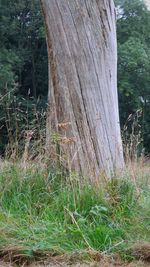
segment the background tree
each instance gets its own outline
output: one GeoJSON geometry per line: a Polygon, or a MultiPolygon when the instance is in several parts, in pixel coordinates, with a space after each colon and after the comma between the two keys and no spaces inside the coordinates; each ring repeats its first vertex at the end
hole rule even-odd
{"type": "Polygon", "coordinates": [[[115,20],[115,10],[113,1],[103,0],[95,1],[71,1],[41,0],[46,27],[48,51],[49,69],[49,114],[47,126],[47,143],[51,144],[53,134],[57,131],[61,137],[62,145],[60,144],[65,157],[69,162],[69,168],[81,171],[84,176],[89,176],[93,181],[103,172],[110,176],[115,170],[123,167],[123,159],[118,110],[118,103],[116,77],[117,67],[116,33],[115,20]],[[63,128],[64,123],[68,123],[66,129],[63,128]]]}
{"type": "Polygon", "coordinates": [[[39,109],[46,108],[47,94],[47,86],[48,82],[47,73],[47,53],[44,27],[41,12],[40,2],[37,0],[28,1],[30,0],[1,0],[0,18],[0,99],[0,154],[3,154],[5,150],[5,146],[10,140],[10,132],[15,137],[17,130],[21,136],[22,131],[29,127],[27,120],[32,124],[33,117],[33,109],[37,108],[39,109]]]}
{"type": "Polygon", "coordinates": [[[0,42],[1,46],[1,67],[3,71],[1,75],[3,78],[0,85],[2,91],[2,88],[5,88],[5,84],[12,86],[10,81],[14,82],[15,80],[18,84],[19,94],[25,95],[26,97],[29,89],[32,96],[36,97],[40,94],[45,95],[47,94],[47,79],[43,80],[43,76],[46,77],[47,73],[47,52],[46,48],[45,35],[39,1],[35,0],[30,1],[28,0],[16,0],[14,1],[10,0],[6,1],[2,0],[0,14],[1,18],[0,25],[0,34],[1,38],[0,42]],[[8,76],[7,78],[4,76],[8,76]]]}
{"type": "Polygon", "coordinates": [[[117,22],[118,36],[118,82],[119,94],[120,110],[121,122],[122,128],[125,123],[127,119],[130,114],[134,114],[138,109],[142,109],[142,115],[140,123],[142,127],[143,144],[146,151],[150,151],[150,74],[150,33],[148,29],[150,28],[150,13],[147,9],[143,1],[137,0],[129,1],[131,0],[120,0],[119,3],[119,13],[117,22]]]}

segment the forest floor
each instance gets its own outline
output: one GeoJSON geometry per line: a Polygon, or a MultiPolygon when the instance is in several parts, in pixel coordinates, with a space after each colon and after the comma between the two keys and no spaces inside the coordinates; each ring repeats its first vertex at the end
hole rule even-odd
{"type": "Polygon", "coordinates": [[[33,265],[29,267],[146,267],[150,266],[150,263],[145,263],[140,261],[138,262],[131,263],[125,264],[118,263],[116,262],[117,263],[104,262],[98,263],[84,264],[80,263],[73,265],[66,265],[66,263],[59,264],[55,265],[54,264],[44,265],[33,265]]]}
{"type": "Polygon", "coordinates": [[[69,255],[66,254],[57,256],[52,256],[44,259],[34,260],[30,262],[30,261],[24,259],[24,260],[17,258],[18,261],[15,263],[16,262],[11,260],[11,255],[9,261],[7,255],[4,257],[4,261],[1,257],[0,263],[0,267],[146,267],[150,266],[150,257],[149,246],[147,243],[147,247],[141,249],[141,251],[138,251],[139,255],[137,255],[137,259],[133,258],[132,260],[127,259],[126,261],[120,258],[120,256],[116,254],[108,255],[102,254],[104,253],[99,253],[95,252],[95,257],[87,259],[83,256],[82,260],[77,253],[73,253],[69,255]],[[145,255],[147,255],[147,258],[144,258],[145,255]],[[143,260],[140,259],[143,257],[143,260]],[[140,257],[138,260],[138,256],[140,257]],[[142,251],[143,255],[141,253],[142,251]]]}
{"type": "Polygon", "coordinates": [[[48,261],[44,263],[36,263],[29,265],[24,264],[20,265],[15,265],[10,263],[6,263],[2,261],[0,261],[0,267],[26,267],[24,266],[33,267],[146,267],[150,266],[150,262],[136,261],[128,263],[122,263],[118,261],[113,261],[106,259],[99,262],[83,263],[67,264],[69,263],[63,262],[48,262],[48,261]]]}

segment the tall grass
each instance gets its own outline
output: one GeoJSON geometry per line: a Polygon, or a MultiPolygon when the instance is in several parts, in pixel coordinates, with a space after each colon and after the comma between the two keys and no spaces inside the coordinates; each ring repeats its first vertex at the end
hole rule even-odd
{"type": "Polygon", "coordinates": [[[24,169],[18,164],[3,164],[0,170],[0,249],[1,253],[6,250],[21,251],[28,256],[32,256],[39,251],[42,253],[49,252],[62,253],[77,250],[81,251],[90,249],[106,253],[119,252],[125,254],[128,247],[139,240],[143,240],[149,241],[150,237],[150,211],[149,207],[150,201],[150,193],[149,188],[150,176],[149,172],[145,177],[138,177],[136,185],[134,179],[127,173],[120,179],[114,179],[110,182],[105,183],[104,188],[95,188],[87,183],[82,184],[79,179],[74,179],[73,183],[68,176],[60,172],[55,172],[49,168],[42,168],[40,165],[30,166],[24,169]]]}

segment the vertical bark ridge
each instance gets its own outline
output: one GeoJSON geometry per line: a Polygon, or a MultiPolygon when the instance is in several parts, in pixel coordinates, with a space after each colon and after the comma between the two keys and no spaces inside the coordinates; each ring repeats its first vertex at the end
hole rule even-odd
{"type": "MultiPolygon", "coordinates": [[[[91,51],[90,47],[86,33],[85,31],[86,38],[82,38],[85,40],[87,40],[87,44],[89,47],[88,46],[89,51],[88,55],[89,57],[89,54],[91,54],[90,58],[92,59],[93,64],[92,64],[93,66],[95,65],[93,65],[94,63],[92,51],[91,51]]],[[[82,43],[80,41],[81,38],[82,40],[81,32],[79,33],[75,23],[74,22],[76,30],[80,44],[81,44],[81,48],[82,50],[82,43]]],[[[105,165],[102,164],[102,160],[99,160],[98,159],[98,163],[101,168],[105,168],[105,165]]],[[[83,48],[83,52],[85,57],[86,64],[88,65],[87,60],[88,59],[86,54],[83,48]]],[[[95,134],[92,133],[94,131],[92,130],[91,135],[93,138],[95,142],[97,139],[96,137],[95,139],[95,134]]],[[[93,72],[91,76],[96,74],[97,77],[97,71],[96,73],[95,66],[94,68],[94,74],[93,72]]],[[[88,110],[86,110],[87,114],[88,118],[89,117],[88,110]]],[[[104,132],[104,131],[103,129],[101,132],[101,136],[104,132]]],[[[101,155],[97,156],[100,157],[102,159],[102,156],[101,155]]],[[[97,152],[95,149],[95,153],[97,154],[97,152]]],[[[85,98],[84,95],[83,98],[85,98]]],[[[102,101],[99,102],[102,103],[102,101]]],[[[89,75],[90,77],[90,72],[89,75]]],[[[84,91],[83,93],[85,94],[84,91]]],[[[103,123],[102,126],[103,128],[103,123]]],[[[95,148],[95,143],[94,146],[95,148]]],[[[84,89],[86,89],[85,87],[84,89]]],[[[87,47],[86,48],[87,50],[87,47]]],[[[94,106],[94,103],[93,104],[94,106]]],[[[89,122],[89,119],[88,120],[89,122]]]]}
{"type": "MultiPolygon", "coordinates": [[[[52,116],[56,117],[53,122],[62,122],[66,119],[71,122],[71,126],[65,131],[63,130],[59,132],[69,137],[73,136],[77,139],[75,143],[62,146],[74,168],[81,171],[84,175],[89,175],[91,179],[97,179],[100,173],[105,171],[109,177],[117,168],[121,168],[123,164],[122,150],[119,123],[118,106],[116,83],[117,61],[115,23],[114,5],[112,0],[76,0],[72,1],[68,0],[41,0],[45,11],[44,17],[47,22],[47,41],[53,50],[52,59],[49,55],[49,61],[54,60],[55,70],[52,63],[50,63],[49,74],[52,80],[49,84],[49,103],[55,105],[55,111],[53,115],[51,113],[48,123],[51,123],[52,116]],[[55,71],[55,76],[52,75],[55,71]]],[[[53,124],[48,131],[53,131],[53,124]]]]}
{"type": "MultiPolygon", "coordinates": [[[[75,149],[78,149],[79,144],[82,147],[83,153],[82,157],[85,157],[85,160],[84,160],[80,158],[80,162],[84,162],[83,163],[82,165],[87,164],[89,165],[89,159],[91,158],[92,161],[93,161],[93,165],[96,165],[95,162],[96,158],[92,158],[91,157],[90,155],[90,151],[88,151],[87,143],[85,141],[83,144],[83,140],[86,140],[85,136],[84,138],[84,134],[83,130],[81,133],[82,128],[81,127],[79,128],[78,126],[79,122],[78,118],[75,119],[76,123],[76,127],[77,125],[79,135],[78,140],[77,148],[75,149]],[[88,159],[87,156],[87,150],[89,153],[88,159]],[[84,152],[85,150],[85,154],[84,152]]],[[[69,44],[65,31],[65,28],[63,24],[64,24],[61,12],[58,4],[57,1],[55,2],[58,6],[58,10],[59,10],[62,22],[62,26],[64,31],[64,35],[66,36],[66,40],[68,48],[68,51],[70,51],[69,44]]],[[[75,71],[78,79],[80,91],[82,96],[82,88],[81,83],[79,77],[78,71],[75,63],[74,62],[75,66],[75,71]]],[[[84,113],[86,118],[86,111],[84,107],[84,99],[82,98],[80,98],[80,105],[83,106],[82,113],[84,113]]],[[[72,108],[74,115],[74,117],[76,117],[75,114],[78,113],[74,111],[74,103],[73,105],[74,100],[73,98],[72,100],[70,95],[71,102],[69,103],[72,103],[72,108]]],[[[91,137],[90,135],[90,129],[88,129],[89,133],[89,137],[91,137]]],[[[92,138],[91,138],[90,142],[92,145],[92,138]]],[[[92,146],[91,150],[95,149],[92,146]]],[[[92,173],[94,168],[95,170],[95,166],[92,169],[92,173]]],[[[75,97],[77,103],[77,97],[75,97]]],[[[71,55],[71,52],[68,53],[71,55]]],[[[87,123],[86,121],[87,125],[88,125],[88,120],[87,123]]],[[[76,102],[75,105],[77,104],[76,102]]],[[[81,155],[81,150],[80,153],[81,155]]]]}
{"type": "MultiPolygon", "coordinates": [[[[87,43],[89,48],[90,54],[91,52],[91,57],[93,61],[93,64],[96,75],[97,81],[100,89],[100,83],[99,79],[98,70],[95,63],[94,59],[96,59],[96,58],[93,53],[93,49],[92,49],[91,44],[92,42],[90,43],[87,33],[84,21],[84,16],[82,16],[83,23],[84,27],[85,37],[87,39],[87,43]]],[[[109,150],[111,157],[111,162],[113,158],[112,155],[111,147],[109,138],[108,137],[109,135],[107,131],[106,125],[103,122],[102,127],[106,128],[105,129],[105,131],[103,128],[103,133],[104,131],[106,132],[105,137],[106,135],[106,142],[108,142],[108,144],[110,151],[109,150]]],[[[104,104],[103,98],[101,92],[101,90],[99,90],[100,94],[100,101],[102,104],[104,112],[104,121],[106,121],[107,123],[108,126],[109,124],[107,121],[106,110],[107,110],[104,104]]],[[[86,8],[87,10],[87,7],[85,4],[86,8]]],[[[79,39],[80,41],[80,37],[79,35],[79,39]]],[[[76,2],[77,1],[73,2],[76,3],[76,2]]],[[[94,44],[94,41],[93,42],[94,44]]],[[[86,55],[85,56],[86,58],[86,55]]],[[[109,132],[109,129],[108,130],[109,132]]],[[[113,166],[112,167],[113,169],[113,166]]]]}
{"type": "MultiPolygon", "coordinates": [[[[90,125],[89,120],[87,114],[87,110],[84,98],[82,84],[80,76],[78,69],[78,65],[77,67],[76,62],[75,60],[76,70],[76,72],[78,76],[78,78],[80,85],[82,99],[83,107],[84,105],[84,110],[86,115],[86,119],[89,130],[90,135],[92,144],[93,146],[94,151],[95,149],[95,154],[97,161],[97,163],[100,168],[104,167],[105,166],[103,164],[100,165],[103,165],[103,166],[100,166],[98,157],[97,156],[95,144],[93,138],[94,140],[93,134],[92,134],[90,125]]],[[[78,38],[80,45],[81,45],[80,39],[80,35],[76,26],[71,10],[69,6],[68,7],[70,11],[70,13],[72,17],[72,21],[74,25],[78,38]]],[[[101,162],[103,162],[102,156],[101,158],[101,162]]],[[[86,59],[86,54],[85,57],[86,59]]]]}

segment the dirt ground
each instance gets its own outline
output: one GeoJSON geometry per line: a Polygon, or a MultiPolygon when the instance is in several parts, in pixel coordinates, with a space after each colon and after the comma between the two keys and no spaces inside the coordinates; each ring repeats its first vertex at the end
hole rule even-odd
{"type": "Polygon", "coordinates": [[[15,257],[11,257],[11,254],[7,255],[7,259],[6,257],[1,258],[0,263],[0,267],[146,267],[150,266],[150,243],[144,243],[139,245],[139,244],[134,246],[132,254],[136,260],[132,262],[122,262],[119,256],[115,255],[116,254],[109,255],[93,251],[89,251],[88,253],[85,258],[84,253],[75,252],[69,255],[69,254],[60,255],[54,256],[50,255],[45,256],[45,258],[37,258],[41,260],[40,261],[31,263],[27,262],[27,259],[23,258],[18,258],[18,253],[15,257]],[[12,264],[11,260],[16,261],[16,260],[20,263],[18,264],[13,262],[12,264]],[[4,259],[8,261],[10,260],[10,263],[5,263],[4,259]],[[145,261],[141,261],[140,259],[145,259],[145,261]],[[90,254],[90,258],[87,258],[87,255],[89,256],[90,254]],[[89,262],[86,261],[89,260],[89,262]]]}
{"type": "Polygon", "coordinates": [[[146,267],[150,266],[150,263],[138,262],[127,264],[112,263],[108,262],[100,262],[102,263],[81,264],[77,263],[79,264],[71,265],[67,265],[64,263],[53,265],[55,264],[43,265],[33,265],[29,267],[146,267]]]}
{"type": "Polygon", "coordinates": [[[68,264],[64,262],[59,263],[55,262],[45,263],[37,263],[30,265],[22,264],[16,265],[9,263],[0,262],[0,267],[26,267],[24,266],[33,267],[146,267],[150,266],[150,263],[146,263],[139,261],[131,263],[126,264],[122,264],[118,262],[109,261],[103,260],[105,261],[89,263],[84,263],[68,264]]]}

